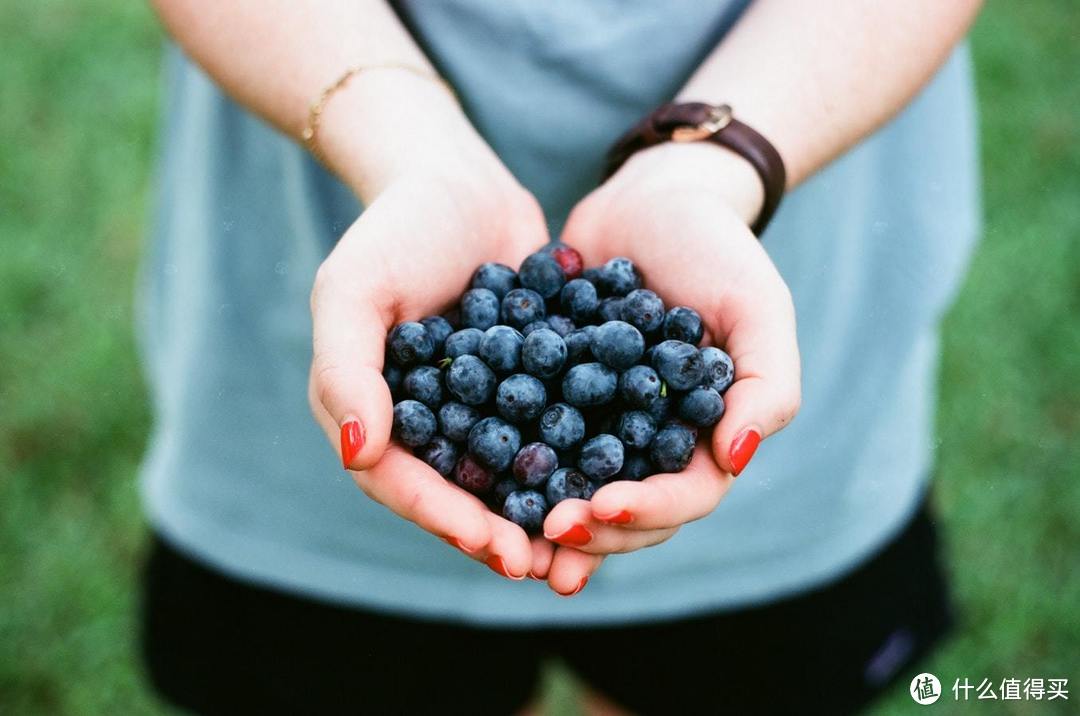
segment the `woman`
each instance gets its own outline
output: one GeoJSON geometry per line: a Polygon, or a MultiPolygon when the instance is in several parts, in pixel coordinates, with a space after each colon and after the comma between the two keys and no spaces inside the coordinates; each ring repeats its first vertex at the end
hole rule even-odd
{"type": "Polygon", "coordinates": [[[843,712],[863,705],[942,636],[949,620],[924,498],[929,472],[938,321],[957,285],[978,229],[971,70],[959,43],[979,3],[834,3],[829,7],[779,0],[666,3],[497,3],[484,0],[420,3],[157,0],[159,14],[182,50],[170,50],[161,203],[146,275],[145,344],[158,422],[144,470],[145,501],[157,539],[147,575],[145,640],[150,674],[168,700],[200,711],[513,712],[531,703],[542,657],[559,656],[587,683],[591,707],[643,712],[820,708],[843,712]],[[591,502],[562,502],[533,541],[389,442],[391,402],[380,372],[388,327],[446,309],[484,260],[515,265],[557,234],[591,265],[620,254],[634,259],[667,303],[694,306],[737,363],[725,416],[686,473],[602,488],[591,502]],[[634,153],[594,191],[607,150],[621,133],[663,102],[727,104],[783,158],[788,196],[760,243],[751,230],[777,186],[747,156],[706,141],[662,141],[634,153]]]}

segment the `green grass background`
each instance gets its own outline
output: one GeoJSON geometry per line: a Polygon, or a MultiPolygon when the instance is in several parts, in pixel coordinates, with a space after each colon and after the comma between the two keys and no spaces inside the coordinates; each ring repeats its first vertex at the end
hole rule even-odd
{"type": "MultiPolygon", "coordinates": [[[[146,534],[133,479],[150,421],[132,336],[134,272],[147,219],[157,105],[160,32],[146,4],[127,0],[9,0],[0,5],[0,701],[0,714],[162,713],[164,709],[146,688],[134,657],[136,573],[146,534]]],[[[969,704],[980,713],[1076,713],[1080,695],[1080,123],[1080,14],[1073,0],[999,1],[990,3],[973,32],[981,103],[987,232],[962,293],[946,322],[938,429],[940,477],[936,490],[964,625],[959,635],[925,664],[948,685],[954,678],[1068,676],[1076,692],[1070,701],[969,704]]],[[[550,713],[572,712],[573,683],[557,670],[549,676],[546,704],[550,713]]],[[[904,684],[875,707],[875,714],[913,711],[904,684]]],[[[949,693],[937,709],[957,709],[949,693]]]]}

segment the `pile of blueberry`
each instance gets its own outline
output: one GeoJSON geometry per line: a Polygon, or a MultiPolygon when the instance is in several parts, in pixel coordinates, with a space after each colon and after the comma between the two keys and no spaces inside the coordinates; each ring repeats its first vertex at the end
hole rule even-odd
{"type": "Polygon", "coordinates": [[[546,513],[562,499],[589,499],[600,485],[613,480],[639,480],[656,473],[682,471],[691,460],[699,428],[713,426],[724,414],[723,394],[735,377],[732,359],[716,347],[698,348],[704,332],[700,315],[689,307],[666,308],[658,294],[643,288],[641,274],[628,258],[615,258],[600,267],[583,270],[581,256],[571,247],[557,246],[528,256],[517,272],[502,264],[486,263],[477,269],[455,312],[396,325],[389,335],[384,374],[395,400],[393,435],[436,471],[477,496],[530,533],[539,532],[546,513]]]}

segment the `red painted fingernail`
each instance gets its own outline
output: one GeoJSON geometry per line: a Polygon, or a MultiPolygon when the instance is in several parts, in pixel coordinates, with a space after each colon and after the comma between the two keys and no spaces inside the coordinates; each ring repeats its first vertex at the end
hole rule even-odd
{"type": "Polygon", "coordinates": [[[582,591],[588,582],[588,576],[584,576],[575,590],[568,593],[556,592],[559,596],[567,597],[571,597],[577,594],[582,591]]]}
{"type": "Polygon", "coordinates": [[[627,524],[633,521],[633,517],[627,510],[623,510],[609,517],[597,517],[601,521],[613,524],[627,524]]]}
{"type": "Polygon", "coordinates": [[[568,546],[583,546],[589,543],[593,538],[593,534],[586,528],[582,525],[575,525],[558,536],[552,537],[548,537],[549,540],[561,545],[568,546]]]}
{"type": "Polygon", "coordinates": [[[500,575],[513,580],[518,581],[524,579],[524,575],[518,576],[512,575],[507,568],[502,558],[498,555],[491,555],[486,560],[487,566],[500,575]]]}
{"type": "Polygon", "coordinates": [[[761,435],[756,429],[747,428],[737,435],[732,444],[729,453],[734,475],[739,475],[750,461],[756,450],[761,440],[761,435]]]}
{"type": "Polygon", "coordinates": [[[363,447],[365,440],[365,433],[363,425],[357,420],[351,420],[344,423],[341,427],[340,439],[341,445],[341,454],[344,469],[348,469],[350,464],[363,447]]]}
{"type": "Polygon", "coordinates": [[[443,539],[446,543],[455,548],[469,555],[473,554],[475,550],[465,547],[457,538],[453,537],[444,537],[443,539]]]}

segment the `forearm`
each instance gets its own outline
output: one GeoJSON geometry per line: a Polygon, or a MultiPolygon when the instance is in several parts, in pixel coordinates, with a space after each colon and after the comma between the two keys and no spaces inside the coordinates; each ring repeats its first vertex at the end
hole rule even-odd
{"type": "MultiPolygon", "coordinates": [[[[379,0],[153,0],[160,17],[177,42],[233,98],[293,138],[299,138],[308,123],[309,108],[322,89],[335,81],[351,66],[399,63],[435,73],[430,63],[386,3],[379,0]]],[[[357,74],[327,103],[316,137],[326,163],[363,197],[370,199],[394,176],[421,162],[430,162],[455,151],[456,143],[471,143],[477,139],[455,100],[438,82],[402,70],[379,70],[357,74]]]]}
{"type": "Polygon", "coordinates": [[[977,0],[908,0],[904,2],[868,2],[864,0],[836,0],[825,5],[793,0],[757,0],[678,94],[680,101],[726,102],[734,107],[736,116],[762,133],[775,145],[786,163],[788,187],[794,187],[896,114],[926,83],[967,30],[981,3],[977,0]]]}

